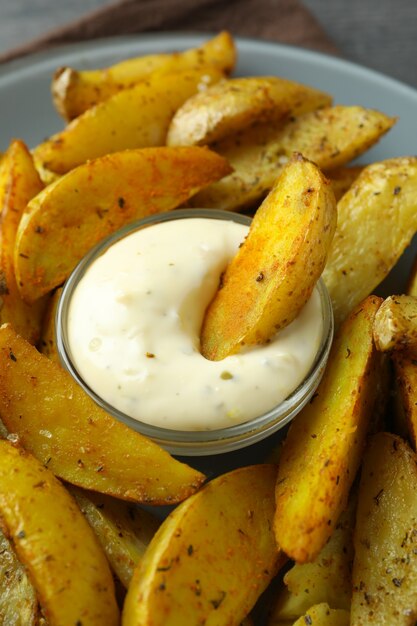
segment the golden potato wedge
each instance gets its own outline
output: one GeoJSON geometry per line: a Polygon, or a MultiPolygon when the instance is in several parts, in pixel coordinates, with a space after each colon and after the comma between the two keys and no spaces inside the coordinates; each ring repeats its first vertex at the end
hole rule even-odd
{"type": "Polygon", "coordinates": [[[332,99],[330,95],[307,86],[279,77],[246,77],[221,81],[205,91],[192,96],[179,108],[172,119],[167,136],[167,145],[205,145],[218,141],[255,123],[267,122],[280,120],[290,115],[299,115],[323,107],[331,105],[332,99]]]}
{"type": "Polygon", "coordinates": [[[35,162],[45,169],[62,175],[91,159],[127,149],[143,148],[164,145],[170,121],[175,112],[190,96],[224,76],[217,68],[203,68],[170,75],[156,75],[131,88],[116,94],[104,102],[88,110],[63,130],[36,147],[33,152],[35,162]]]}
{"type": "Polygon", "coordinates": [[[9,442],[2,440],[0,444],[0,515],[14,546],[19,559],[25,566],[35,587],[46,618],[54,626],[82,624],[86,626],[117,626],[119,619],[111,573],[104,554],[97,542],[92,531],[70,495],[52,473],[27,452],[15,447],[9,442]]]}
{"type": "Polygon", "coordinates": [[[65,118],[70,120],[78,116],[91,107],[106,100],[119,91],[130,87],[156,73],[165,75],[191,69],[195,67],[201,68],[214,66],[224,73],[230,73],[236,64],[236,51],[233,39],[228,32],[224,31],[213,38],[208,40],[199,47],[176,53],[150,55],[128,59],[105,69],[86,71],[78,71],[69,67],[59,68],[55,73],[52,84],[53,101],[59,113],[65,118]]]}
{"type": "Polygon", "coordinates": [[[383,352],[389,352],[393,350],[402,350],[406,352],[409,357],[417,358],[417,298],[413,296],[401,295],[397,296],[391,296],[384,300],[375,317],[374,326],[374,340],[377,349],[383,352]]]}
{"type": "Polygon", "coordinates": [[[304,114],[283,126],[270,123],[255,126],[213,145],[213,149],[226,158],[233,167],[233,173],[217,183],[211,185],[194,197],[190,204],[197,207],[209,207],[230,210],[236,210],[255,204],[272,188],[278,176],[294,151],[299,152],[317,164],[320,169],[329,171],[342,166],[364,152],[379,140],[394,124],[395,120],[379,112],[359,107],[336,106],[304,114]]]}
{"type": "Polygon", "coordinates": [[[80,259],[99,241],[125,224],[152,214],[170,210],[178,206],[204,186],[228,173],[231,169],[224,159],[206,148],[191,147],[187,148],[160,147],[121,152],[103,157],[79,167],[49,186],[29,203],[28,208],[20,223],[15,248],[15,264],[18,286],[23,297],[27,302],[32,302],[62,283],[66,279],[80,259]]]}
{"type": "Polygon", "coordinates": [[[276,469],[273,465],[259,465],[238,469],[217,478],[174,510],[160,527],[134,574],[126,599],[123,612],[123,626],[181,626],[188,624],[238,624],[249,612],[283,562],[282,554],[275,544],[272,526],[274,503],[273,495],[276,469]]]}
{"type": "Polygon", "coordinates": [[[350,615],[349,611],[329,608],[328,604],[324,603],[313,606],[301,617],[292,625],[295,626],[304,626],[308,625],[315,626],[349,626],[350,622],[350,615]]]}
{"type": "Polygon", "coordinates": [[[46,303],[42,301],[30,306],[22,300],[16,283],[14,261],[14,251],[16,234],[19,222],[28,202],[43,189],[43,185],[34,167],[32,158],[23,141],[15,140],[10,145],[2,161],[0,173],[0,324],[11,322],[17,331],[32,343],[36,343],[39,339],[43,315],[46,303]]]}
{"type": "Polygon", "coordinates": [[[353,592],[351,610],[351,625],[356,626],[376,625],[381,626],[408,626],[416,622],[417,609],[417,457],[401,438],[387,433],[378,433],[373,439],[366,454],[362,470],[357,515],[357,521],[354,541],[355,551],[353,570],[353,592]]]}
{"type": "Polygon", "coordinates": [[[38,348],[41,353],[46,355],[50,359],[60,364],[60,358],[57,349],[55,331],[56,328],[55,321],[60,296],[62,292],[62,288],[58,288],[53,294],[49,300],[43,320],[41,336],[38,348]]]}
{"type": "Polygon", "coordinates": [[[373,344],[373,319],[383,299],[369,296],[351,315],[342,326],[333,345],[323,379],[311,401],[293,421],[281,452],[276,489],[275,533],[278,545],[295,561],[302,563],[314,560],[325,545],[347,503],[349,491],[359,466],[378,391],[380,356],[373,344]]]}
{"type": "Polygon", "coordinates": [[[331,171],[327,174],[325,171],[325,175],[328,177],[335,195],[336,200],[339,201],[342,197],[350,188],[363,170],[365,166],[351,166],[347,167],[342,167],[331,171]]]}
{"type": "Polygon", "coordinates": [[[331,296],[336,324],[340,323],[359,302],[370,293],[385,277],[395,264],[417,230],[417,157],[403,157],[372,164],[366,167],[347,193],[343,197],[338,204],[338,226],[331,247],[323,278],[331,296]]]}
{"type": "Polygon", "coordinates": [[[134,569],[138,564],[160,524],[158,520],[149,513],[131,504],[100,494],[79,489],[73,486],[69,486],[70,491],[96,535],[108,559],[113,571],[121,582],[127,589],[130,583],[134,569]]]}
{"type": "Polygon", "coordinates": [[[39,610],[39,605],[36,592],[29,578],[25,567],[21,564],[11,543],[0,529],[0,623],[6,626],[38,626],[39,610]]]}
{"type": "Polygon", "coordinates": [[[90,398],[66,371],[43,355],[16,334],[10,326],[1,326],[0,334],[0,418],[10,433],[16,433],[24,447],[36,457],[56,475],[73,484],[128,500],[153,504],[171,504],[181,501],[197,490],[204,478],[201,473],[175,460],[159,446],[110,416],[90,398]]]}
{"type": "Polygon", "coordinates": [[[352,580],[353,538],[356,510],[356,498],[352,497],[349,502],[348,508],[342,513],[329,540],[320,552],[317,558],[311,563],[295,564],[284,576],[285,589],[280,590],[273,604],[273,608],[267,626],[278,626],[287,621],[291,624],[310,609],[314,605],[325,603],[332,609],[350,610],[352,580]]]}
{"type": "Polygon", "coordinates": [[[201,332],[201,352],[207,359],[220,360],[239,351],[242,346],[263,343],[295,319],[309,298],[323,270],[336,226],[337,215],[335,198],[328,182],[315,165],[296,154],[283,171],[275,186],[255,215],[247,237],[226,269],[221,286],[207,309],[201,332]]]}

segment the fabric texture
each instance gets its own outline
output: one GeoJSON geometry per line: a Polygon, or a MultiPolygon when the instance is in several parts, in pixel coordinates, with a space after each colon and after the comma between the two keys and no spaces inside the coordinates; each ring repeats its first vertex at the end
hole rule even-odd
{"type": "Polygon", "coordinates": [[[307,48],[329,53],[337,54],[337,49],[312,14],[297,0],[123,0],[108,5],[87,15],[81,19],[50,32],[40,38],[12,50],[0,56],[0,63],[62,44],[120,35],[160,31],[174,31],[214,33],[227,28],[233,35],[264,39],[307,48]]]}

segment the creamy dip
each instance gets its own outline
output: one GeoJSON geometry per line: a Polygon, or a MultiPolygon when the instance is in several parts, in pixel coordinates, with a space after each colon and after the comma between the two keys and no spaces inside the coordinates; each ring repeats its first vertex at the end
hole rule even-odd
{"type": "Polygon", "coordinates": [[[126,414],[143,422],[164,428],[195,431],[223,428],[247,421],[266,412],[282,402],[305,378],[313,364],[322,339],[323,326],[320,296],[316,290],[295,321],[276,335],[268,345],[249,347],[221,361],[209,361],[202,356],[199,349],[199,335],[205,311],[218,286],[220,276],[248,232],[247,226],[226,220],[199,218],[188,218],[164,222],[136,231],[117,242],[92,263],[75,289],[70,302],[67,328],[70,353],[76,369],[92,390],[111,405],[126,414]]]}

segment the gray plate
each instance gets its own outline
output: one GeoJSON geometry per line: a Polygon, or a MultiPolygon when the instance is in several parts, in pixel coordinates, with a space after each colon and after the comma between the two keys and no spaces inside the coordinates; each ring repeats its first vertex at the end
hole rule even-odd
{"type": "MultiPolygon", "coordinates": [[[[417,91],[393,79],[346,61],[318,53],[282,45],[246,39],[238,39],[239,62],[236,72],[241,75],[278,75],[314,86],[333,94],[336,103],[356,104],[379,109],[390,115],[399,116],[399,121],[386,137],[362,158],[363,163],[403,155],[413,155],[417,153],[416,129],[417,91]]],[[[154,34],[115,38],[61,47],[4,65],[0,70],[0,150],[4,150],[12,137],[20,137],[31,147],[64,125],[54,110],[51,101],[49,88],[52,73],[58,66],[69,65],[82,69],[105,66],[130,56],[183,49],[199,45],[207,35],[171,34],[154,34]]],[[[381,290],[385,293],[398,293],[402,291],[414,252],[409,248],[381,290]]],[[[223,469],[262,458],[267,443],[244,452],[225,455],[220,464],[223,469]]],[[[202,467],[211,474],[214,468],[207,458],[202,467]]]]}

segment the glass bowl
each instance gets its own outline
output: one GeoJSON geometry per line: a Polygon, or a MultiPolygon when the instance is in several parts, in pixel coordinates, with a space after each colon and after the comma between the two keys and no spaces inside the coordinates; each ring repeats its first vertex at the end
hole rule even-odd
{"type": "Polygon", "coordinates": [[[323,336],[311,370],[299,386],[281,403],[265,413],[246,422],[220,429],[205,431],[186,431],[169,429],[147,424],[129,416],[108,403],[89,387],[77,370],[71,357],[67,331],[67,321],[70,301],[75,288],[91,264],[111,246],[134,231],[166,221],[199,217],[223,220],[231,220],[241,224],[250,225],[251,221],[249,217],[239,214],[209,209],[183,209],[154,215],[127,225],[105,239],[92,249],[80,262],[74,270],[64,286],[57,309],[56,324],[56,337],[57,347],[62,364],[78,383],[98,405],[123,423],[151,439],[173,454],[185,456],[203,456],[230,452],[254,444],[282,428],[292,420],[308,402],[314,393],[323,375],[333,338],[333,316],[330,298],[322,280],[318,284],[323,320],[323,336]]]}

